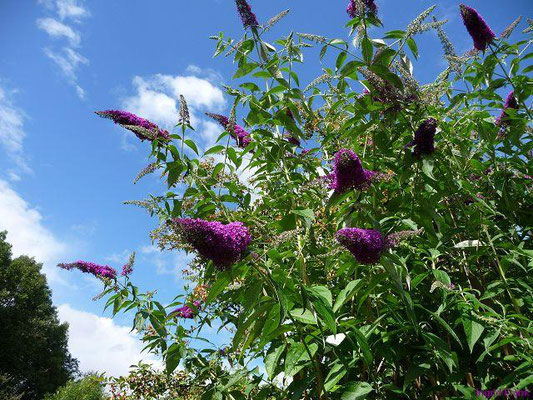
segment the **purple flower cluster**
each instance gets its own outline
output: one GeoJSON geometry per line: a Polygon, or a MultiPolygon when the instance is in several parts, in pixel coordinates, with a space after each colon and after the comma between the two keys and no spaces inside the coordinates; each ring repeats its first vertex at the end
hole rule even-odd
{"type": "Polygon", "coordinates": [[[497,126],[501,126],[505,121],[506,114],[506,110],[510,108],[517,110],[519,109],[519,105],[517,100],[515,96],[514,95],[514,91],[511,91],[508,95],[504,104],[504,107],[500,116],[497,118],[496,123],[497,126]]]}
{"type": "Polygon", "coordinates": [[[130,275],[133,271],[133,265],[130,263],[126,263],[122,268],[121,276],[125,277],[130,275]]]}
{"type": "Polygon", "coordinates": [[[194,308],[192,308],[188,305],[184,305],[181,307],[177,308],[174,310],[169,314],[171,317],[178,317],[186,319],[192,319],[196,316],[197,311],[201,309],[201,303],[199,300],[195,300],[193,303],[194,308]]]}
{"type": "Polygon", "coordinates": [[[476,10],[461,3],[460,10],[464,24],[473,40],[475,49],[482,51],[485,51],[486,47],[495,39],[495,35],[483,18],[476,10]]]}
{"type": "MultiPolygon", "coordinates": [[[[356,2],[356,0],[350,0],[346,11],[351,18],[354,18],[361,15],[358,15],[358,8],[356,2]]],[[[365,8],[369,13],[376,14],[377,12],[377,7],[374,1],[375,0],[362,0],[362,2],[365,8]]]]}
{"type": "Polygon", "coordinates": [[[435,150],[434,143],[434,138],[436,131],[437,125],[437,121],[433,118],[429,118],[421,124],[415,133],[413,141],[406,145],[406,147],[410,147],[414,146],[413,156],[419,158],[423,155],[428,155],[432,154],[435,150]]]}
{"type": "Polygon", "coordinates": [[[334,161],[334,172],[329,176],[332,180],[329,187],[337,193],[342,193],[351,188],[360,189],[366,184],[368,184],[376,174],[376,172],[363,169],[361,161],[353,151],[346,149],[341,149],[335,154],[334,161]]]}
{"type": "Polygon", "coordinates": [[[95,277],[109,279],[115,279],[117,274],[116,270],[108,266],[101,265],[90,262],[82,261],[78,261],[71,263],[64,263],[58,264],[58,267],[68,270],[77,269],[84,273],[88,273],[94,275],[95,277]]]}
{"type": "Polygon", "coordinates": [[[254,28],[259,25],[255,14],[252,12],[251,7],[246,0],[235,0],[237,7],[239,13],[242,21],[242,23],[245,28],[250,27],[254,28]]]}
{"type": "Polygon", "coordinates": [[[351,252],[358,262],[362,264],[374,264],[378,262],[381,255],[386,249],[387,245],[386,239],[379,231],[371,229],[349,228],[340,229],[336,234],[337,241],[351,252]]]}
{"type": "Polygon", "coordinates": [[[169,140],[170,136],[169,132],[161,129],[155,124],[130,112],[119,110],[106,110],[104,111],[100,111],[94,112],[101,117],[107,118],[131,131],[142,141],[148,138],[137,131],[128,127],[136,127],[143,128],[151,132],[158,139],[169,140]]]}
{"type": "Polygon", "coordinates": [[[200,219],[194,219],[186,218],[174,220],[181,230],[186,241],[197,250],[200,255],[212,261],[215,266],[221,270],[225,270],[239,260],[251,242],[251,236],[248,229],[240,222],[233,222],[226,225],[216,221],[207,221],[200,219]]]}
{"type": "MultiPolygon", "coordinates": [[[[236,140],[238,146],[242,148],[246,148],[251,141],[252,141],[249,132],[245,131],[241,126],[235,124],[232,134],[236,140]]],[[[229,119],[223,115],[210,113],[206,113],[206,115],[215,120],[228,131],[229,119]]]]}

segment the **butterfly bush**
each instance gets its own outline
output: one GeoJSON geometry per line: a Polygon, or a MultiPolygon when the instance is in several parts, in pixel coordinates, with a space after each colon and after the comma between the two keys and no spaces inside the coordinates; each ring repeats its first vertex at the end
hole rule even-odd
{"type": "Polygon", "coordinates": [[[119,110],[107,110],[105,111],[97,111],[96,114],[103,118],[107,118],[133,132],[141,141],[154,139],[169,140],[170,135],[168,131],[161,129],[155,124],[130,112],[119,110]],[[149,132],[144,132],[141,130],[134,128],[141,128],[149,132]]]}
{"type": "Polygon", "coordinates": [[[463,22],[474,42],[474,48],[481,51],[485,51],[486,47],[494,40],[496,36],[482,17],[476,10],[461,3],[460,9],[463,22]]]}
{"type": "Polygon", "coordinates": [[[251,242],[251,236],[247,228],[240,222],[233,222],[226,225],[216,221],[207,221],[200,219],[181,218],[173,221],[182,232],[185,239],[200,255],[212,261],[217,268],[222,270],[226,269],[239,260],[251,242]]]}
{"type": "Polygon", "coordinates": [[[376,176],[376,172],[364,169],[358,156],[352,150],[346,149],[341,149],[335,154],[334,161],[334,171],[330,177],[332,181],[329,187],[338,193],[342,193],[350,189],[361,189],[370,183],[372,179],[376,176]]]}
{"type": "Polygon", "coordinates": [[[519,105],[517,100],[515,96],[514,95],[514,90],[508,94],[508,95],[504,104],[504,107],[501,113],[495,122],[497,126],[501,126],[504,123],[506,115],[506,110],[511,109],[509,108],[517,110],[519,109],[519,105]]]}
{"type": "Polygon", "coordinates": [[[252,11],[251,7],[246,0],[235,0],[239,14],[241,18],[242,23],[245,28],[249,27],[254,28],[259,25],[255,15],[252,11]]]}
{"type": "Polygon", "coordinates": [[[372,229],[349,228],[345,228],[338,231],[336,235],[336,239],[353,254],[357,261],[363,264],[374,264],[378,262],[382,253],[386,250],[386,241],[384,236],[379,231],[372,229]]]}
{"type": "Polygon", "coordinates": [[[195,300],[193,303],[194,308],[192,308],[188,305],[184,305],[173,310],[169,315],[172,317],[177,317],[187,319],[193,319],[196,315],[197,311],[201,309],[201,303],[199,300],[195,300]]]}
{"type": "Polygon", "coordinates": [[[207,113],[205,114],[210,117],[219,123],[223,127],[227,130],[231,130],[232,136],[236,139],[238,147],[245,148],[250,144],[252,140],[250,134],[246,131],[240,126],[236,124],[232,130],[230,129],[229,124],[229,118],[219,114],[207,113]]]}
{"type": "MultiPolygon", "coordinates": [[[[154,170],[161,171],[162,188],[145,199],[126,202],[147,209],[156,224],[149,238],[163,251],[184,251],[195,256],[178,268],[186,284],[175,289],[176,297],[163,304],[156,290],[143,292],[134,285],[128,263],[123,268],[124,279],[103,279],[106,304],[115,314],[121,311],[134,313],[132,326],[149,350],[163,359],[167,374],[184,373],[188,384],[199,387],[204,400],[227,398],[344,400],[349,399],[428,399],[475,398],[477,391],[528,385],[532,369],[533,282],[531,167],[533,148],[531,121],[529,77],[533,29],[515,22],[497,39],[477,11],[463,4],[456,12],[466,25],[458,33],[472,36],[475,48],[459,56],[446,32],[445,10],[431,6],[405,27],[393,19],[385,29],[379,19],[375,1],[353,1],[348,4],[348,38],[340,39],[308,33],[290,33],[276,41],[274,24],[293,15],[284,10],[260,27],[247,1],[235,1],[245,29],[237,31],[240,38],[221,33],[213,37],[217,59],[233,59],[236,81],[223,86],[234,107],[223,114],[206,113],[234,138],[220,138],[207,149],[192,124],[185,97],[175,118],[179,132],[151,147],[152,167],[142,170],[135,182],[154,170]],[[434,54],[440,40],[445,65],[432,81],[419,82],[426,50],[434,54]],[[502,111],[494,104],[509,92],[502,111]],[[245,121],[253,136],[236,124],[237,119],[245,121]],[[310,71],[322,69],[317,77],[306,82],[310,71]],[[264,365],[261,375],[247,365],[264,365]],[[213,344],[213,327],[221,332],[213,344]]],[[[158,132],[153,123],[128,114],[110,114],[118,123],[140,134],[158,132]]],[[[324,3],[321,13],[344,15],[344,4],[324,3]]],[[[70,263],[67,267],[111,277],[117,273],[70,263]]]]}
{"type": "Polygon", "coordinates": [[[101,265],[90,262],[80,260],[72,263],[61,263],[57,265],[61,268],[69,271],[75,269],[76,269],[84,273],[90,274],[98,278],[111,279],[115,279],[117,275],[117,271],[111,267],[106,265],[101,265]]]}
{"type": "Polygon", "coordinates": [[[437,125],[437,121],[433,118],[429,118],[420,125],[415,133],[413,141],[408,144],[407,147],[414,147],[413,155],[417,157],[421,157],[423,155],[430,155],[435,152],[434,138],[436,133],[437,125]]]}

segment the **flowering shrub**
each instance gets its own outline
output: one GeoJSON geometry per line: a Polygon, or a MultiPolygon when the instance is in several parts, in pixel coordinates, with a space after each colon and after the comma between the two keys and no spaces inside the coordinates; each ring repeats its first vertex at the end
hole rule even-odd
{"type": "Polygon", "coordinates": [[[151,293],[139,294],[127,272],[124,279],[106,276],[104,293],[114,313],[135,309],[134,329],[142,334],[148,350],[163,356],[169,374],[181,363],[202,388],[202,398],[356,399],[365,398],[438,399],[472,397],[479,390],[513,387],[519,389],[532,385],[533,227],[531,93],[533,20],[515,43],[506,41],[521,21],[517,20],[498,39],[476,10],[463,5],[457,9],[476,48],[458,56],[440,21],[428,19],[435,7],[426,10],[403,30],[383,31],[375,1],[349,1],[347,26],[356,48],[341,39],[294,32],[274,42],[266,42],[269,31],[289,11],[285,11],[261,26],[247,1],[235,0],[245,29],[240,41],[218,34],[215,55],[232,56],[237,66],[234,87],[224,87],[234,104],[229,117],[211,114],[226,130],[217,144],[200,155],[191,133],[186,101],[182,99],[177,133],[152,140],[151,153],[155,161],[140,175],[161,170],[167,195],[131,203],[143,206],[163,222],[151,234],[162,249],[184,250],[198,255],[189,266],[190,278],[198,287],[185,298],[162,306],[151,293]],[[419,83],[412,72],[418,57],[417,35],[436,30],[449,66],[431,83],[419,83]],[[203,350],[189,344],[202,333],[202,326],[218,321],[233,334],[228,350],[215,349],[206,341],[203,350]],[[297,77],[305,50],[319,46],[321,60],[332,65],[305,88],[297,77]],[[232,356],[227,368],[211,368],[203,354],[228,354],[232,356]],[[249,371],[248,364],[259,359],[267,372],[249,371]],[[249,180],[242,179],[242,169],[252,172],[249,180]]]}

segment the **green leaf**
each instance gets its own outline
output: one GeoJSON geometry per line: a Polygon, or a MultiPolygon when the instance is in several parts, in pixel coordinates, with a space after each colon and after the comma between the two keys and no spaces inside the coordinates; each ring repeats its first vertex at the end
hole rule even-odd
{"type": "Polygon", "coordinates": [[[316,320],[312,312],[309,310],[301,308],[297,308],[290,311],[290,315],[297,320],[304,323],[309,324],[316,324],[316,320]]]}
{"type": "Polygon", "coordinates": [[[265,369],[268,375],[269,379],[273,379],[275,375],[274,376],[281,355],[285,349],[285,343],[282,343],[280,346],[276,347],[273,351],[269,351],[265,359],[265,369]]]}
{"type": "Polygon", "coordinates": [[[412,38],[410,38],[406,40],[406,42],[413,55],[417,60],[419,55],[418,51],[418,48],[414,39],[412,38]]]}
{"type": "Polygon", "coordinates": [[[188,139],[186,139],[185,142],[186,145],[190,148],[198,155],[199,155],[199,153],[198,149],[196,145],[192,140],[188,139]]]}
{"type": "Polygon", "coordinates": [[[362,332],[358,329],[354,327],[353,329],[356,336],[357,341],[363,353],[367,366],[370,366],[372,362],[373,358],[372,352],[371,351],[366,338],[362,332]]]}
{"type": "Polygon", "coordinates": [[[330,391],[347,372],[346,368],[345,367],[342,363],[336,363],[330,370],[325,380],[324,387],[324,389],[328,392],[330,391]]]}
{"type": "Polygon", "coordinates": [[[343,306],[345,302],[355,295],[356,292],[355,289],[361,280],[362,279],[358,279],[348,283],[348,284],[339,294],[336,299],[335,304],[333,307],[333,310],[335,313],[343,306]]]}
{"type": "Polygon", "coordinates": [[[423,159],[422,164],[422,170],[423,174],[429,178],[434,181],[436,181],[436,179],[433,174],[433,170],[434,166],[433,160],[423,159]]]}
{"type": "Polygon", "coordinates": [[[205,155],[213,154],[218,153],[225,149],[225,146],[221,145],[217,145],[207,150],[204,154],[205,155]]]}
{"type": "Polygon", "coordinates": [[[368,37],[369,36],[365,36],[363,39],[361,44],[363,57],[366,63],[370,65],[372,61],[373,55],[373,47],[372,43],[368,37]]]}
{"type": "Polygon", "coordinates": [[[372,387],[369,383],[365,382],[355,382],[349,384],[345,386],[344,391],[341,397],[341,400],[357,400],[366,398],[367,395],[373,391],[372,387]]]}
{"type": "Polygon", "coordinates": [[[219,278],[213,285],[210,290],[206,300],[206,304],[210,304],[217,296],[223,292],[225,288],[229,285],[230,281],[230,277],[226,274],[222,274],[219,278]]]}
{"type": "Polygon", "coordinates": [[[339,70],[343,65],[346,59],[347,55],[347,53],[343,51],[344,52],[341,52],[337,58],[336,63],[336,69],[339,70]]]}
{"type": "Polygon", "coordinates": [[[263,337],[268,338],[272,332],[274,332],[278,327],[280,323],[280,303],[275,303],[269,312],[266,318],[265,324],[263,328],[262,335],[263,337]]]}
{"type": "Polygon", "coordinates": [[[480,324],[469,316],[463,316],[462,320],[463,322],[463,326],[466,336],[468,344],[471,354],[474,346],[481,336],[485,328],[480,324]]]}
{"type": "Polygon", "coordinates": [[[331,307],[332,305],[332,294],[330,290],[327,287],[323,286],[313,286],[307,289],[309,292],[319,298],[322,298],[325,302],[327,304],[331,307]]]}
{"type": "MultiPolygon", "coordinates": [[[[299,342],[295,342],[291,344],[291,345],[286,357],[285,362],[285,374],[287,377],[291,377],[301,370],[304,366],[303,364],[310,361],[309,355],[303,343],[299,342]]],[[[308,346],[312,356],[315,354],[318,348],[317,344],[313,343],[308,346]]]]}

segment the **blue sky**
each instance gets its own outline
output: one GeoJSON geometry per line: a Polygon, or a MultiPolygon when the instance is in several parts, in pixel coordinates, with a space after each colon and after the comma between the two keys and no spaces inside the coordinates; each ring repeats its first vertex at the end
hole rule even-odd
{"type": "MultiPolygon", "coordinates": [[[[139,199],[164,191],[155,176],[150,176],[133,185],[132,180],[147,163],[148,147],[109,122],[94,115],[93,111],[112,108],[126,108],[165,126],[176,123],[176,98],[183,93],[190,103],[200,145],[204,148],[213,143],[221,129],[203,117],[203,111],[228,112],[228,103],[220,89],[222,84],[230,82],[234,68],[229,59],[212,58],[215,43],[207,38],[221,31],[238,40],[243,31],[232,0],[185,1],[95,0],[0,0],[0,179],[0,229],[7,229],[16,254],[28,254],[43,262],[61,318],[71,323],[71,351],[80,359],[82,369],[121,373],[139,357],[140,344],[128,334],[129,319],[120,316],[113,322],[102,314],[102,303],[90,301],[98,292],[98,282],[88,276],[56,270],[56,262],[83,259],[120,267],[132,250],[138,251],[138,261],[133,278],[144,289],[157,288],[161,300],[168,300],[182,291],[181,269],[186,268],[187,258],[184,254],[160,254],[151,247],[148,233],[157,224],[143,210],[122,204],[124,200],[139,199]],[[111,338],[107,347],[91,345],[101,336],[111,338]]],[[[261,23],[288,7],[292,12],[268,34],[271,42],[291,30],[347,39],[346,0],[317,1],[252,0],[251,4],[261,23]]],[[[459,54],[473,47],[458,14],[459,1],[377,0],[386,30],[400,29],[430,5],[437,4],[436,17],[449,19],[446,29],[459,54]]],[[[509,3],[493,0],[472,0],[467,3],[478,9],[498,35],[517,15],[533,16],[533,3],[529,0],[516,0],[509,3]]],[[[415,65],[415,76],[423,82],[428,82],[444,68],[440,44],[433,32],[416,38],[423,57],[415,65]]],[[[322,73],[316,55],[311,52],[300,75],[303,86],[322,73]]]]}

